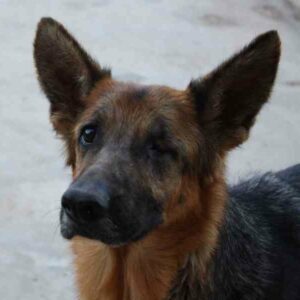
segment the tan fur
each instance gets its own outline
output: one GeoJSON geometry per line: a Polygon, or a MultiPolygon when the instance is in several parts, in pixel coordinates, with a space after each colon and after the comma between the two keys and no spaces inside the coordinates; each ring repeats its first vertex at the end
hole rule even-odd
{"type": "MultiPolygon", "coordinates": [[[[184,178],[180,190],[188,200],[185,207],[181,207],[181,212],[176,211],[171,213],[168,212],[172,205],[166,209],[166,219],[164,224],[141,241],[121,247],[113,248],[97,242],[80,237],[76,237],[72,242],[72,248],[74,252],[78,286],[81,300],[162,300],[166,298],[178,271],[190,253],[197,253],[198,261],[199,280],[204,280],[206,267],[217,243],[218,228],[222,220],[226,198],[225,185],[223,180],[222,171],[219,171],[210,183],[201,189],[196,178],[184,178]]],[[[174,200],[179,198],[174,196],[174,200]]]]}

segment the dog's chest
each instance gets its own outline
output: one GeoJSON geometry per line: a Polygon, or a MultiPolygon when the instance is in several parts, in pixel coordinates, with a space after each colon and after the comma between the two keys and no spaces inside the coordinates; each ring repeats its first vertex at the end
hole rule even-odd
{"type": "Polygon", "coordinates": [[[198,258],[197,260],[197,255],[190,255],[187,259],[183,267],[179,271],[166,300],[206,300],[209,289],[207,284],[205,285],[206,287],[202,284],[204,281],[204,277],[203,273],[200,268],[198,258]]]}

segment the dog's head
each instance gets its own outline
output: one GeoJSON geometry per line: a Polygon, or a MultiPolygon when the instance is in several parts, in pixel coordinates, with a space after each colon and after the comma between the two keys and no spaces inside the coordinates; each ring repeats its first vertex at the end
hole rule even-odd
{"type": "Polygon", "coordinates": [[[146,86],[120,82],[113,79],[109,70],[100,67],[62,26],[52,19],[46,18],[39,23],[34,46],[34,55],[39,80],[42,88],[51,103],[50,115],[55,131],[66,141],[67,163],[73,168],[74,180],[62,198],[61,219],[61,230],[64,237],[72,238],[75,234],[98,240],[111,245],[119,245],[140,239],[161,224],[167,224],[180,217],[182,211],[196,209],[191,203],[187,191],[193,180],[198,186],[212,178],[218,162],[227,152],[247,139],[251,127],[259,110],[268,98],[275,78],[280,54],[280,42],[277,33],[272,31],[258,37],[242,50],[205,77],[192,81],[186,89],[181,91],[162,86],[146,86]]]}

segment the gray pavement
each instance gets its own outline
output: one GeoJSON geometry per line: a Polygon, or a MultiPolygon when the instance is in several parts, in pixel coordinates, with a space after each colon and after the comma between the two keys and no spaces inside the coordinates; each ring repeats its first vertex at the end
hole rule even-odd
{"type": "Polygon", "coordinates": [[[58,226],[58,215],[61,195],[70,180],[70,171],[64,168],[61,143],[55,137],[48,120],[48,103],[40,91],[34,73],[32,54],[32,43],[37,22],[43,16],[52,16],[66,25],[84,45],[102,64],[111,66],[116,77],[144,83],[158,83],[184,88],[192,77],[203,75],[258,34],[271,29],[277,29],[282,39],[283,51],[278,78],[271,101],[259,116],[249,141],[230,155],[228,177],[230,182],[236,182],[241,177],[257,171],[276,170],[300,161],[300,2],[296,0],[251,0],[247,1],[227,0],[149,0],[131,1],[127,0],[33,1],[0,0],[0,126],[1,130],[0,155],[0,300],[62,299],[67,300],[76,299],[71,268],[71,258],[67,244],[60,236],[58,226]]]}

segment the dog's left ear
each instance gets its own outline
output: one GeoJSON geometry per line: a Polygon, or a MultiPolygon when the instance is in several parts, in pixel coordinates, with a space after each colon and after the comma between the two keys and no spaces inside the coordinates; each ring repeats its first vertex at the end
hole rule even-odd
{"type": "Polygon", "coordinates": [[[51,18],[42,18],[38,25],[37,31],[34,43],[34,58],[39,81],[42,88],[50,102],[50,110],[51,120],[56,131],[60,135],[65,139],[67,138],[73,125],[85,106],[85,98],[89,93],[95,84],[99,80],[110,76],[110,71],[99,67],[98,63],[90,57],[90,56],[68,31],[58,22],[51,18]]]}
{"type": "Polygon", "coordinates": [[[250,128],[254,124],[255,118],[262,106],[267,100],[269,96],[275,79],[280,56],[280,40],[276,31],[271,31],[259,36],[240,52],[230,59],[226,61],[215,70],[202,79],[194,80],[190,83],[188,90],[196,106],[200,124],[209,139],[214,139],[214,143],[220,150],[228,150],[240,144],[247,139],[250,128]]]}
{"type": "Polygon", "coordinates": [[[71,145],[73,140],[73,130],[78,119],[86,107],[86,97],[91,91],[95,84],[101,80],[111,77],[110,71],[106,69],[101,68],[99,64],[93,60],[83,48],[67,30],[59,23],[53,19],[49,18],[42,18],[38,25],[37,31],[34,43],[34,58],[38,77],[40,84],[50,103],[50,115],[52,124],[55,130],[63,139],[67,148],[68,158],[67,162],[69,165],[74,163],[75,151],[71,145]]]}

